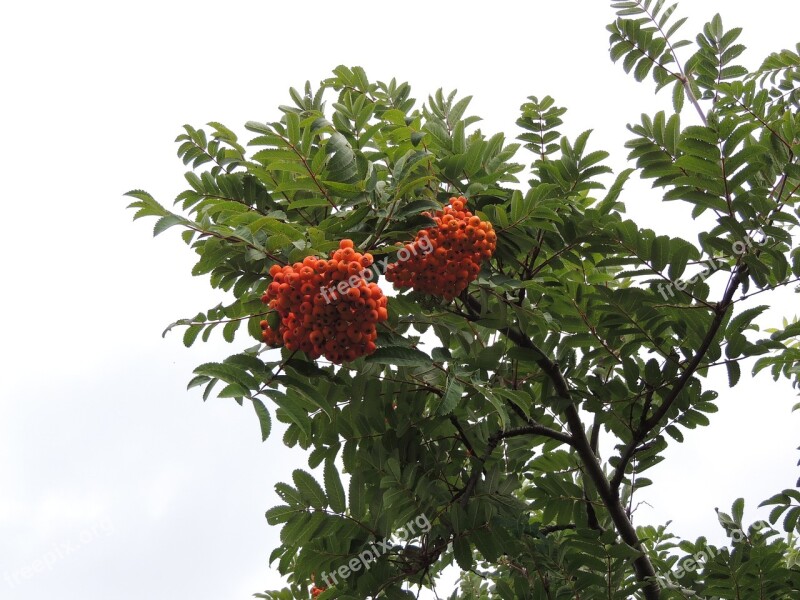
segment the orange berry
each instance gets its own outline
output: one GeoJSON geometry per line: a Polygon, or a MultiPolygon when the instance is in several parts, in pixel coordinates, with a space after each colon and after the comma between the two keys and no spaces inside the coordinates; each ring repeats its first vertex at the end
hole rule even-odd
{"type": "Polygon", "coordinates": [[[264,320],[260,322],[262,341],[271,346],[283,346],[291,350],[301,350],[313,359],[323,356],[337,364],[351,361],[375,350],[374,340],[377,335],[373,324],[381,318],[381,310],[385,311],[387,299],[377,284],[367,282],[360,276],[356,285],[349,285],[349,279],[373,263],[372,255],[355,252],[352,240],[341,240],[340,248],[332,253],[328,261],[309,256],[291,265],[272,265],[269,272],[273,279],[261,295],[261,300],[273,310],[274,321],[264,320]],[[343,294],[338,292],[337,285],[342,281],[348,281],[348,290],[343,294]]]}

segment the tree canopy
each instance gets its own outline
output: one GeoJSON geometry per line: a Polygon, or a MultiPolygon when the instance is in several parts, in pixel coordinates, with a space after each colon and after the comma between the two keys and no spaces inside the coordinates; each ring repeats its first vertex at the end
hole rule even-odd
{"type": "Polygon", "coordinates": [[[175,227],[198,258],[191,274],[206,275],[222,299],[218,305],[176,322],[188,347],[218,331],[239,350],[222,361],[198,365],[188,387],[254,407],[264,440],[271,434],[273,415],[286,426],[283,443],[307,451],[309,467],[275,488],[283,503],[266,511],[267,522],[281,528],[281,544],[269,558],[288,579],[289,588],[255,595],[271,599],[415,598],[415,587],[435,587],[438,575],[448,567],[460,569],[460,586],[448,598],[557,599],[798,598],[800,583],[796,537],[800,529],[800,491],[786,488],[763,502],[772,508],[768,522],[744,523],[742,499],[718,517],[731,542],[725,547],[677,538],[663,525],[634,526],[630,512],[635,491],[652,484],[646,472],[663,459],[666,448],[710,423],[719,394],[707,380],[711,369],[725,369],[731,389],[740,381],[743,364],[753,376],[764,370],[800,389],[800,321],[785,321],[781,329],[762,331],[768,293],[800,281],[800,254],[795,235],[800,213],[800,47],[770,54],[755,71],[739,66],[741,29],[725,29],[718,15],[691,41],[680,33],[686,20],[662,0],[612,2],[618,18],[608,26],[611,58],[636,79],[670,91],[668,106],[630,126],[630,168],[614,174],[587,131],[570,140],[560,132],[566,110],[548,96],[529,96],[520,108],[518,141],[476,129],[469,98],[438,90],[419,103],[406,82],[371,80],[360,67],[339,66],[319,85],[293,89],[276,122],[248,122],[246,142],[222,123],[210,122],[206,129],[186,125],[177,139],[189,186],[168,209],[143,190],[130,191],[136,218],[156,216],[154,235],[175,227]],[[641,227],[624,216],[624,186],[633,174],[650,181],[663,199],[709,227],[695,241],[641,227]],[[612,453],[603,457],[601,439],[611,440],[612,453]]]}

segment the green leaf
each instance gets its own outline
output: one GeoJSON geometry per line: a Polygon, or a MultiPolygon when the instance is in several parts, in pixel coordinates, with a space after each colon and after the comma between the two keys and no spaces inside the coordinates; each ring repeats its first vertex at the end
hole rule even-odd
{"type": "Polygon", "coordinates": [[[365,492],[362,471],[359,470],[352,473],[350,478],[348,494],[350,511],[350,516],[356,519],[362,519],[366,513],[366,509],[364,496],[365,492]]]}
{"type": "Polygon", "coordinates": [[[429,199],[420,199],[404,203],[398,208],[396,215],[398,220],[407,217],[418,214],[424,211],[441,210],[442,206],[439,202],[429,199]]]}
{"type": "Polygon", "coordinates": [[[485,386],[480,388],[481,393],[492,405],[496,409],[501,422],[501,427],[504,429],[508,427],[510,421],[504,400],[494,393],[490,388],[485,386]]]}
{"type": "Polygon", "coordinates": [[[348,183],[357,178],[358,172],[354,153],[352,147],[343,134],[336,132],[329,139],[325,147],[325,151],[331,155],[328,161],[328,174],[327,178],[335,182],[348,183]]]}
{"type": "Polygon", "coordinates": [[[326,207],[331,206],[329,202],[326,198],[322,197],[314,197],[297,200],[292,202],[288,205],[288,209],[292,210],[294,209],[314,207],[326,207]]]}
{"type": "Polygon", "coordinates": [[[211,377],[216,377],[230,383],[237,383],[248,389],[258,389],[259,384],[255,377],[254,377],[244,369],[232,364],[214,363],[205,363],[195,368],[194,373],[200,375],[207,375],[211,377]]]}
{"type": "Polygon", "coordinates": [[[379,348],[372,354],[365,358],[365,362],[370,363],[386,364],[398,366],[426,366],[432,364],[432,359],[424,353],[416,349],[398,346],[387,346],[379,348]]]}
{"type": "Polygon", "coordinates": [[[729,385],[730,387],[734,387],[738,382],[740,378],[741,374],[741,370],[738,362],[732,361],[727,361],[726,366],[728,375],[729,385]]]}
{"type": "Polygon", "coordinates": [[[323,473],[326,493],[332,510],[337,513],[344,513],[346,509],[346,505],[345,494],[338,471],[333,460],[331,459],[325,461],[324,469],[323,473]]]}
{"type": "Polygon", "coordinates": [[[681,81],[676,81],[676,82],[673,88],[673,106],[675,113],[680,114],[682,109],[684,105],[685,98],[684,91],[684,87],[681,81]]]}
{"type": "Polygon", "coordinates": [[[223,328],[223,337],[226,341],[230,343],[234,341],[234,337],[237,330],[241,323],[241,321],[235,320],[236,321],[231,321],[225,324],[223,328]]]}
{"type": "Polygon", "coordinates": [[[786,514],[784,521],[783,526],[784,531],[789,532],[793,532],[797,528],[798,531],[800,531],[800,507],[792,507],[786,514]]]}
{"type": "MultiPolygon", "coordinates": [[[[240,399],[244,397],[249,395],[249,390],[245,387],[239,384],[235,383],[230,383],[225,386],[218,394],[218,398],[231,398],[240,399]]],[[[239,403],[241,404],[241,400],[239,403]]]]}
{"type": "Polygon", "coordinates": [[[326,508],[328,504],[328,500],[322,488],[312,475],[301,469],[295,469],[292,476],[293,481],[304,502],[309,506],[320,510],[326,508]]]}
{"type": "Polygon", "coordinates": [[[446,389],[441,401],[437,407],[436,414],[443,415],[449,414],[460,402],[464,389],[463,383],[451,375],[448,380],[446,389]]]}
{"type": "Polygon", "coordinates": [[[320,511],[313,511],[308,515],[302,514],[292,517],[282,529],[280,533],[280,539],[285,544],[289,543],[299,545],[306,545],[318,532],[325,521],[325,515],[320,511]]]}
{"type": "Polygon", "coordinates": [[[158,219],[154,226],[153,233],[154,237],[158,235],[173,226],[187,223],[187,219],[179,215],[169,214],[158,219]]]}
{"type": "Polygon", "coordinates": [[[288,521],[292,517],[300,512],[304,512],[303,509],[286,505],[281,505],[268,509],[265,514],[268,524],[274,526],[288,521]]]}
{"type": "Polygon", "coordinates": [[[187,328],[184,334],[183,339],[183,343],[186,347],[190,347],[195,341],[199,334],[204,327],[204,323],[199,325],[193,325],[187,328]]]}
{"type": "Polygon", "coordinates": [[[254,408],[259,420],[262,436],[262,441],[265,441],[269,436],[271,429],[271,420],[269,412],[263,403],[258,398],[251,398],[254,408]]]}
{"type": "Polygon", "coordinates": [[[211,379],[207,376],[203,375],[198,375],[193,377],[187,385],[187,389],[191,389],[198,386],[202,385],[208,382],[211,379]]]}
{"type": "Polygon", "coordinates": [[[741,525],[743,517],[744,507],[744,498],[739,498],[734,501],[732,508],[732,516],[734,520],[737,524],[741,525]]]}
{"type": "Polygon", "coordinates": [[[673,425],[668,425],[665,430],[670,436],[678,442],[682,443],[684,439],[683,435],[677,427],[673,425]]]}
{"type": "Polygon", "coordinates": [[[473,558],[470,543],[463,535],[455,539],[453,543],[453,553],[457,563],[463,571],[470,571],[473,567],[473,558]]]}
{"type": "Polygon", "coordinates": [[[411,133],[410,139],[413,146],[418,146],[420,142],[427,134],[425,132],[415,131],[411,133]]]}
{"type": "Polygon", "coordinates": [[[288,399],[284,394],[275,390],[265,390],[264,394],[270,396],[279,408],[284,412],[291,422],[298,426],[308,440],[311,436],[311,422],[307,412],[304,409],[288,399]]]}

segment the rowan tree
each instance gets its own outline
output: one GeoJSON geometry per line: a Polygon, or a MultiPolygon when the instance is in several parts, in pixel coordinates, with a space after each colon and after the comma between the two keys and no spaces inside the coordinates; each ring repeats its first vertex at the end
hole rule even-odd
{"type": "Polygon", "coordinates": [[[732,541],[725,547],[678,539],[663,525],[633,525],[630,501],[670,445],[701,433],[718,407],[708,374],[725,368],[730,389],[739,382],[743,366],[754,375],[763,369],[800,387],[800,322],[763,332],[768,293],[800,279],[800,254],[796,242],[800,193],[800,48],[770,54],[755,71],[739,66],[741,29],[725,29],[718,15],[691,42],[680,34],[685,21],[661,0],[612,2],[618,18],[609,26],[611,58],[637,79],[670,91],[672,104],[630,126],[630,167],[614,175],[587,131],[570,140],[559,131],[566,110],[548,96],[531,96],[521,105],[519,144],[474,128],[478,118],[468,114],[470,99],[437,91],[420,104],[406,82],[370,80],[362,68],[340,66],[316,88],[307,82],[272,123],[247,122],[247,142],[221,123],[184,127],[177,154],[191,167],[173,213],[142,191],[131,191],[136,217],[156,216],[155,235],[177,225],[198,259],[192,275],[208,275],[222,303],[170,327],[183,326],[186,346],[219,330],[239,350],[220,362],[199,365],[188,387],[253,405],[266,440],[273,414],[286,425],[283,444],[308,451],[308,467],[275,488],[283,503],[266,511],[269,524],[280,528],[281,544],[269,558],[288,579],[288,589],[255,595],[261,598],[414,598],[414,587],[434,587],[443,568],[460,568],[460,586],[449,598],[551,599],[798,598],[800,577],[793,535],[800,531],[800,491],[788,488],[763,503],[775,508],[758,528],[743,522],[743,500],[718,517],[732,541]],[[624,217],[623,188],[633,173],[653,183],[653,203],[662,199],[708,228],[695,241],[644,228],[624,217]],[[337,572],[369,548],[376,560],[332,581],[322,576],[337,572]],[[400,540],[397,530],[422,515],[430,526],[400,540]]]}

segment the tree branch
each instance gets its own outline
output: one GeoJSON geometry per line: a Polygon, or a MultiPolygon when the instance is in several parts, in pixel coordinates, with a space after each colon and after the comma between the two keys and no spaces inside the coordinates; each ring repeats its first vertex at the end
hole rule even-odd
{"type": "MultiPolygon", "coordinates": [[[[573,399],[567,382],[558,365],[547,357],[520,329],[505,327],[498,330],[518,346],[531,350],[536,354],[535,362],[545,373],[551,381],[559,397],[570,402],[564,410],[568,426],[571,433],[572,445],[576,450],[603,503],[606,507],[620,536],[625,543],[640,552],[639,556],[632,560],[637,580],[643,584],[644,596],[646,600],[659,600],[660,592],[656,579],[656,573],[621,502],[617,493],[613,491],[587,437],[576,405],[573,399]]],[[[462,297],[473,314],[481,312],[477,301],[465,294],[462,297]]],[[[477,477],[474,472],[469,483],[473,489],[477,481],[477,477]]],[[[492,451],[499,441],[490,438],[492,451]]]]}
{"type": "Polygon", "coordinates": [[[643,413],[643,419],[630,441],[620,455],[620,461],[611,480],[612,488],[616,494],[623,479],[627,467],[637,448],[652,430],[668,412],[695,372],[700,367],[705,356],[718,332],[733,301],[733,297],[746,274],[746,269],[745,265],[740,265],[735,271],[720,302],[715,306],[715,316],[704,339],[692,359],[660,406],[656,408],[652,416],[648,418],[643,413]]]}
{"type": "Polygon", "coordinates": [[[503,439],[525,435],[539,435],[560,441],[573,447],[573,441],[572,437],[564,433],[546,427],[534,422],[533,424],[505,430],[498,430],[490,436],[484,454],[479,458],[480,468],[474,468],[467,483],[460,496],[460,502],[462,507],[466,508],[469,498],[474,490],[483,471],[483,466],[497,446],[503,439]]]}

